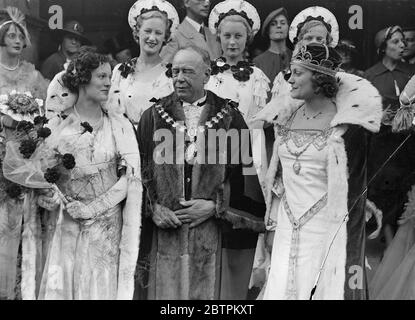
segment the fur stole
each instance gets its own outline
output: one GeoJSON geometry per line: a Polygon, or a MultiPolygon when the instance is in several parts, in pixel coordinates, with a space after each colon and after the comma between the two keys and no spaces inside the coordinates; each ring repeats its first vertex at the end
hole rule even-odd
{"type": "MultiPolygon", "coordinates": [[[[377,89],[368,81],[355,75],[344,73],[338,73],[339,81],[339,90],[336,96],[335,101],[337,112],[331,123],[333,130],[328,140],[328,200],[327,207],[329,228],[326,243],[326,250],[329,254],[319,282],[315,296],[316,299],[344,299],[344,289],[346,257],[347,231],[348,195],[348,175],[347,158],[343,136],[347,129],[347,125],[358,125],[371,132],[379,131],[382,114],[382,101],[377,89]]],[[[273,153],[266,179],[266,198],[267,210],[265,218],[265,223],[270,218],[275,221],[280,199],[271,191],[275,184],[275,178],[277,174],[279,161],[278,150],[280,139],[276,133],[273,153]],[[269,217],[272,211],[273,216],[269,217]]],[[[267,114],[269,121],[271,116],[275,124],[284,125],[291,115],[303,102],[289,97],[289,91],[278,96],[273,102],[280,101],[279,105],[274,105],[273,115],[267,114]]]]}

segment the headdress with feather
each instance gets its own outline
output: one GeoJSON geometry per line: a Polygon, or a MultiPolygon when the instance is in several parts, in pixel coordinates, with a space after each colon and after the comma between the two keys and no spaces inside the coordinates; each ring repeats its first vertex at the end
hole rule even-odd
{"type": "Polygon", "coordinates": [[[25,16],[18,8],[8,6],[5,11],[8,15],[10,19],[11,20],[7,20],[0,24],[0,30],[7,25],[13,23],[19,26],[23,31],[25,37],[26,45],[26,46],[30,46],[31,45],[30,36],[27,29],[25,20],[25,16]]]}

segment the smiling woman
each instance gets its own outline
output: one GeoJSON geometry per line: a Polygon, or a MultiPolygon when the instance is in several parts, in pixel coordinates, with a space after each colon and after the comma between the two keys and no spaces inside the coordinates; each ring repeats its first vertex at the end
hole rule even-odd
{"type": "MultiPolygon", "coordinates": [[[[248,175],[244,177],[245,183],[245,195],[253,200],[259,208],[257,216],[263,215],[264,199],[261,187],[264,181],[267,164],[263,126],[261,121],[251,122],[253,116],[265,106],[269,87],[269,79],[261,70],[245,59],[247,46],[260,29],[261,22],[257,10],[248,1],[226,0],[215,6],[209,17],[209,25],[212,32],[216,33],[221,45],[223,57],[218,59],[213,63],[212,74],[206,88],[222,98],[229,99],[238,103],[238,109],[251,131],[253,161],[257,175],[248,175]]],[[[246,232],[227,233],[225,242],[227,246],[224,250],[224,263],[223,268],[226,272],[223,278],[224,288],[220,299],[246,299],[249,282],[249,276],[252,266],[252,260],[254,256],[257,234],[250,234],[246,232]],[[246,261],[242,265],[239,261],[246,261]]]]}
{"type": "Polygon", "coordinates": [[[126,114],[133,123],[137,125],[141,117],[142,113],[153,104],[149,101],[153,98],[158,98],[166,96],[173,92],[173,88],[172,81],[166,75],[167,69],[160,56],[160,52],[162,48],[170,38],[172,30],[177,26],[179,18],[176,11],[172,5],[166,1],[158,1],[138,0],[131,8],[129,12],[129,24],[132,29],[134,38],[140,47],[140,56],[115,67],[112,81],[112,85],[110,95],[110,109],[121,114],[126,114]]]}
{"type": "Polygon", "coordinates": [[[87,48],[81,48],[80,52],[70,64],[62,79],[64,85],[77,93],[78,98],[74,106],[64,111],[64,115],[58,115],[48,121],[52,134],[44,143],[42,153],[46,158],[50,149],[73,154],[75,167],[69,174],[68,179],[62,179],[56,182],[66,198],[65,204],[50,192],[39,197],[39,205],[50,212],[50,225],[55,226],[48,229],[46,238],[50,239],[48,255],[41,281],[38,299],[63,299],[67,300],[92,299],[112,300],[117,298],[132,299],[133,278],[138,252],[138,241],[140,228],[141,186],[138,175],[140,165],[138,148],[132,124],[123,117],[107,112],[104,104],[108,97],[111,78],[111,69],[107,58],[87,48]],[[123,207],[119,203],[128,198],[123,207]],[[121,249],[128,247],[128,253],[121,249]]]}

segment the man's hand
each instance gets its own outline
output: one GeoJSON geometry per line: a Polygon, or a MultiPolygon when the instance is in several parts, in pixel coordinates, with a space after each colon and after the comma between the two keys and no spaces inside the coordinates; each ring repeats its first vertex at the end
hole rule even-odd
{"type": "Polygon", "coordinates": [[[196,200],[185,201],[181,201],[180,204],[186,207],[186,208],[175,211],[175,215],[179,218],[182,223],[190,223],[190,228],[195,227],[202,223],[214,215],[215,211],[215,202],[211,200],[196,199],[196,200]]]}
{"type": "Polygon", "coordinates": [[[153,213],[152,219],[156,226],[163,229],[173,228],[175,229],[181,226],[183,224],[182,223],[175,214],[174,212],[167,208],[159,204],[155,204],[155,209],[153,213]]]}

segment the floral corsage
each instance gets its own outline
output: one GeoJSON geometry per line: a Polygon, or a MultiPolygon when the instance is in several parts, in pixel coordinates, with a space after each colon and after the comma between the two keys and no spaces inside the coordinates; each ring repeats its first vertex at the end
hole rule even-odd
{"type": "Polygon", "coordinates": [[[240,61],[235,65],[231,66],[226,63],[226,58],[221,57],[216,60],[212,62],[211,66],[212,72],[212,76],[217,74],[222,73],[230,69],[235,79],[241,82],[245,82],[249,81],[251,75],[254,71],[253,67],[254,65],[253,63],[245,61],[240,61]]]}
{"type": "Polygon", "coordinates": [[[127,78],[129,74],[130,74],[134,73],[135,69],[136,61],[137,63],[137,58],[135,58],[123,63],[122,63],[120,67],[119,68],[120,73],[123,78],[127,78]]]}

